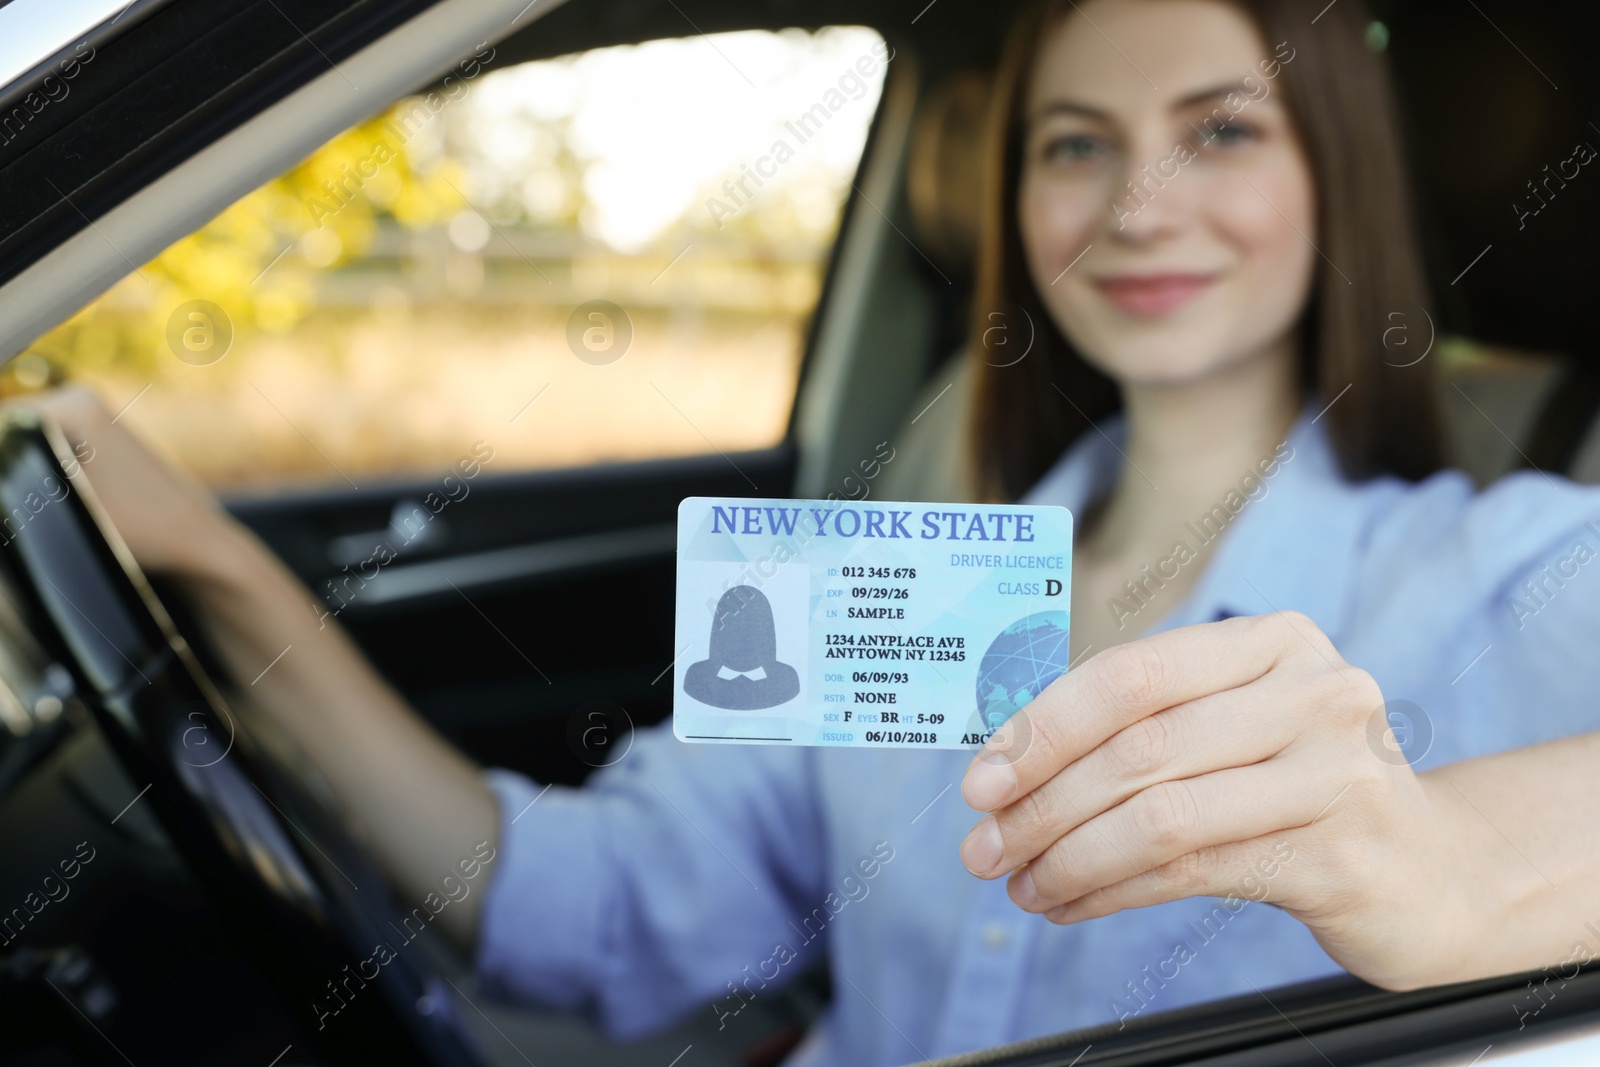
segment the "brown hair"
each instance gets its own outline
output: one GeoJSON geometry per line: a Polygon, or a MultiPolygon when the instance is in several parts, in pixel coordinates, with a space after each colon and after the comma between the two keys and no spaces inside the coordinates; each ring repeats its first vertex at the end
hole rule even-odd
{"type": "MultiPolygon", "coordinates": [[[[1301,387],[1330,401],[1350,387],[1323,419],[1345,474],[1355,480],[1386,472],[1417,480],[1441,466],[1432,375],[1406,358],[1385,359],[1384,330],[1394,325],[1392,311],[1412,316],[1427,294],[1400,139],[1399,121],[1387,64],[1366,43],[1368,15],[1358,0],[1331,5],[1313,27],[1310,20],[1325,0],[1228,0],[1250,17],[1269,49],[1284,41],[1294,50],[1277,74],[1288,110],[1311,167],[1317,198],[1318,276],[1297,327],[1301,387]]],[[[1025,492],[1092,423],[1121,408],[1117,383],[1082,359],[1051,321],[1029,275],[1016,218],[1027,94],[1040,41],[1075,7],[1069,0],[1041,0],[1024,11],[1010,34],[995,82],[969,358],[976,360],[970,431],[980,499],[1013,500],[1025,492]],[[1034,345],[1026,358],[1007,366],[984,360],[984,331],[993,325],[989,312],[1022,310],[1033,323],[1034,345]]]]}

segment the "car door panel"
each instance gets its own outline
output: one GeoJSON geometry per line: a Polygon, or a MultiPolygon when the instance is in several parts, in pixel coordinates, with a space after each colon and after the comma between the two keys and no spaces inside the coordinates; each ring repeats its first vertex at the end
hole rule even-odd
{"type": "Polygon", "coordinates": [[[230,511],[274,550],[349,632],[381,671],[431,722],[478,760],[521,769],[547,780],[579,781],[594,764],[564,739],[570,718],[592,707],[619,708],[637,727],[658,721],[670,712],[670,685],[658,684],[672,657],[677,502],[688,495],[787,496],[794,477],[794,448],[786,443],[769,450],[543,472],[453,478],[456,500],[444,494],[443,479],[345,491],[303,492],[229,501],[230,511]],[[421,525],[391,521],[413,501],[426,513],[442,500],[449,501],[421,525]],[[369,537],[373,551],[352,564],[352,548],[369,537]]]}

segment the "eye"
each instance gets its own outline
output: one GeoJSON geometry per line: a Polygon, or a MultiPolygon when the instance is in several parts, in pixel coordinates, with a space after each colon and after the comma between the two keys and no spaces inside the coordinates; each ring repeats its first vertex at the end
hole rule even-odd
{"type": "Polygon", "coordinates": [[[1044,162],[1070,165],[1092,161],[1104,153],[1105,147],[1103,140],[1088,134],[1065,134],[1049,138],[1042,146],[1040,155],[1044,162]]]}
{"type": "Polygon", "coordinates": [[[1206,122],[1201,127],[1204,135],[1200,141],[1200,147],[1228,147],[1256,139],[1258,135],[1256,128],[1250,125],[1234,121],[1222,122],[1224,123],[1206,122]]]}

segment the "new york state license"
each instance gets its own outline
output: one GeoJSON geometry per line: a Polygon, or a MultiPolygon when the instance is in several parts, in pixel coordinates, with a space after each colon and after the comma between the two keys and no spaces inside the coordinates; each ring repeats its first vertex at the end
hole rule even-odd
{"type": "Polygon", "coordinates": [[[682,741],[931,748],[974,748],[1068,668],[1072,515],[1064,507],[692,497],[679,506],[673,730],[682,741]]]}

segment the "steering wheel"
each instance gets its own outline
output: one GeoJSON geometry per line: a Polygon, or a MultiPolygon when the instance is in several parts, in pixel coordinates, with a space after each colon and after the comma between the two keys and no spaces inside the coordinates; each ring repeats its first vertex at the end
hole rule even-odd
{"type": "Polygon", "coordinates": [[[484,1063],[447,987],[422,948],[406,948],[423,922],[393,903],[379,870],[352,842],[315,786],[282,757],[262,723],[246,729],[202,668],[102,510],[69,447],[55,428],[27,411],[0,414],[0,601],[45,652],[67,669],[107,741],[212,902],[223,925],[304,1025],[306,1040],[329,1061],[446,1066],[484,1063]]]}

